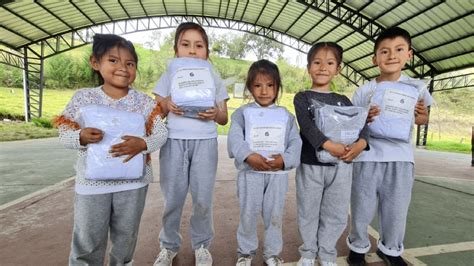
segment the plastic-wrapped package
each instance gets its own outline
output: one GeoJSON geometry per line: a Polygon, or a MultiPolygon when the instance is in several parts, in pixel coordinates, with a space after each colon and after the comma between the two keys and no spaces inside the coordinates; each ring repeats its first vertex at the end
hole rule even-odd
{"type": "MultiPolygon", "coordinates": [[[[368,113],[368,108],[355,106],[342,106],[328,105],[313,99],[312,100],[312,105],[316,127],[328,138],[332,141],[349,145],[358,140],[361,131],[365,125],[368,113]]],[[[319,161],[325,163],[336,163],[339,159],[333,156],[327,150],[320,150],[315,152],[319,161]]]]}
{"type": "Polygon", "coordinates": [[[287,111],[283,108],[279,107],[273,108],[259,108],[249,107],[244,110],[245,128],[245,139],[251,150],[269,159],[272,159],[271,155],[276,154],[282,154],[285,150],[286,145],[285,144],[286,129],[289,117],[287,111]]]}
{"type": "Polygon", "coordinates": [[[98,143],[88,144],[87,149],[86,172],[86,178],[93,180],[109,180],[136,179],[143,176],[144,162],[144,154],[138,154],[126,163],[122,162],[127,156],[116,157],[112,157],[109,152],[111,146],[122,142],[121,136],[127,135],[141,137],[145,136],[145,119],[142,114],[119,110],[103,105],[88,105],[80,108],[80,115],[84,123],[84,127],[91,127],[99,129],[104,133],[102,140],[98,143]]]}
{"type": "Polygon", "coordinates": [[[380,107],[381,113],[369,124],[370,134],[373,137],[400,140],[406,142],[410,141],[412,129],[414,121],[414,112],[417,101],[423,96],[422,90],[425,90],[426,81],[420,80],[408,80],[410,81],[398,82],[385,81],[377,83],[370,100],[370,105],[375,105],[380,107]]]}
{"type": "Polygon", "coordinates": [[[215,106],[216,88],[212,66],[207,60],[198,59],[196,58],[181,57],[172,59],[169,64],[168,69],[171,79],[171,87],[170,94],[173,102],[184,111],[184,116],[196,118],[198,112],[203,112],[215,106]]]}

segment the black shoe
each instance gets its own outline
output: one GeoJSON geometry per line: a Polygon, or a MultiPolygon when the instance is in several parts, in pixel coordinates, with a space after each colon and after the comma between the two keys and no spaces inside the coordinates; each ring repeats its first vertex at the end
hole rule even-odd
{"type": "Polygon", "coordinates": [[[376,254],[389,266],[406,266],[408,265],[401,256],[390,256],[385,254],[379,249],[377,249],[376,254]]]}
{"type": "Polygon", "coordinates": [[[346,259],[347,263],[351,266],[365,266],[366,264],[365,258],[365,254],[357,253],[351,250],[348,257],[346,259]]]}

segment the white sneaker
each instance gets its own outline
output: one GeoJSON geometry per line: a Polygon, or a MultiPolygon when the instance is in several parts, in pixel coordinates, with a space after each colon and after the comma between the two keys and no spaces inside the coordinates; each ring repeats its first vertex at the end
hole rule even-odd
{"type": "Polygon", "coordinates": [[[195,250],[195,254],[196,266],[212,266],[212,262],[213,262],[211,254],[208,249],[203,246],[202,245],[199,249],[195,250]]]}
{"type": "Polygon", "coordinates": [[[281,266],[283,265],[283,261],[280,257],[276,256],[273,256],[269,258],[270,259],[265,260],[265,263],[269,266],[281,266]]]}
{"type": "Polygon", "coordinates": [[[297,266],[314,266],[315,262],[315,259],[310,259],[302,257],[301,257],[299,261],[297,262],[297,266]]]}
{"type": "Polygon", "coordinates": [[[153,265],[156,266],[172,266],[172,262],[177,253],[165,248],[162,248],[158,256],[153,265]]]}
{"type": "Polygon", "coordinates": [[[322,261],[321,262],[321,266],[337,266],[337,263],[336,262],[322,261]]]}
{"type": "Polygon", "coordinates": [[[252,257],[250,256],[243,256],[239,258],[238,259],[236,265],[237,266],[251,266],[252,257]]]}

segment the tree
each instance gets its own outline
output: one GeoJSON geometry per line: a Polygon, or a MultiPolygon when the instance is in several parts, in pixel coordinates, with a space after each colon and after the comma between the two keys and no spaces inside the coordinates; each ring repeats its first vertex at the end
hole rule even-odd
{"type": "Polygon", "coordinates": [[[148,34],[148,39],[144,44],[144,46],[154,51],[156,46],[159,49],[162,45],[162,32],[158,30],[154,30],[152,31],[151,32],[149,36],[148,34]]]}
{"type": "Polygon", "coordinates": [[[218,37],[214,35],[210,35],[209,38],[210,43],[210,48],[211,52],[216,54],[220,56],[226,56],[226,53],[228,45],[227,40],[222,36],[218,37]]]}
{"type": "Polygon", "coordinates": [[[282,44],[276,42],[270,39],[253,34],[245,34],[243,37],[243,43],[245,43],[247,50],[251,50],[256,56],[259,60],[262,59],[272,57],[280,58],[283,52],[284,52],[284,48],[282,44]]]}
{"type": "Polygon", "coordinates": [[[238,36],[240,35],[230,33],[230,34],[221,35],[217,37],[213,37],[211,51],[216,53],[222,56],[226,56],[232,59],[241,59],[245,57],[247,52],[248,48],[243,36],[238,36]]]}
{"type": "Polygon", "coordinates": [[[248,47],[247,43],[245,41],[245,37],[236,35],[238,36],[233,35],[235,36],[229,41],[227,48],[228,48],[227,55],[228,57],[232,59],[241,59],[245,57],[247,53],[248,47]]]}

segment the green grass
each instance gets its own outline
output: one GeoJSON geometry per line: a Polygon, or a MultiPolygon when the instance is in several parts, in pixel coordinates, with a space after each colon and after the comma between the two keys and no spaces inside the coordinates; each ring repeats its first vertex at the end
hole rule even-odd
{"type": "MultiPolygon", "coordinates": [[[[71,98],[75,91],[73,90],[57,90],[45,89],[43,92],[42,116],[46,118],[52,118],[60,114],[65,107],[68,102],[71,98]]],[[[8,113],[13,115],[17,115],[24,116],[24,96],[22,88],[10,88],[0,87],[0,113],[8,113]]]]}
{"type": "Polygon", "coordinates": [[[456,142],[451,140],[451,141],[445,140],[447,141],[431,141],[427,142],[426,149],[430,150],[443,151],[455,152],[462,153],[467,153],[467,154],[471,153],[471,144],[469,143],[462,143],[456,142]]]}
{"type": "Polygon", "coordinates": [[[13,121],[8,122],[2,121],[0,124],[0,141],[10,141],[17,140],[34,139],[41,138],[54,137],[58,136],[58,131],[54,128],[47,128],[39,127],[33,124],[34,123],[29,123],[13,121]]]}

